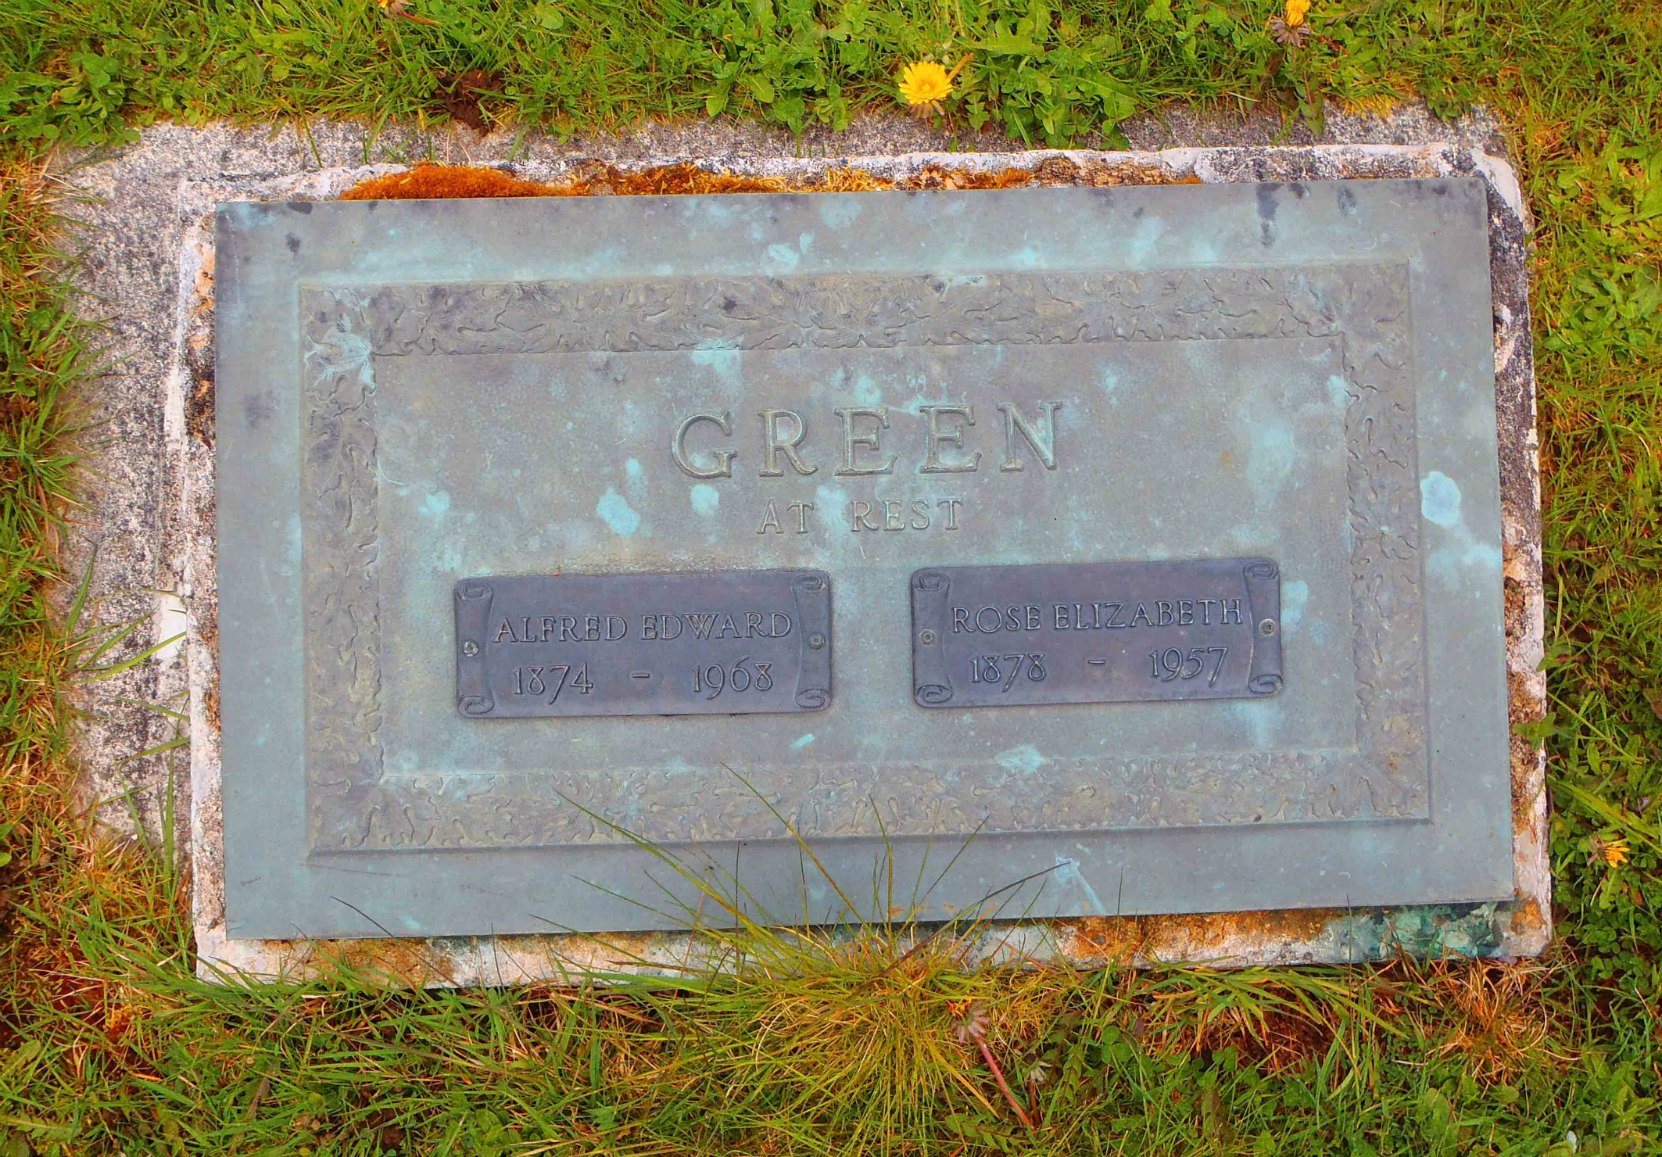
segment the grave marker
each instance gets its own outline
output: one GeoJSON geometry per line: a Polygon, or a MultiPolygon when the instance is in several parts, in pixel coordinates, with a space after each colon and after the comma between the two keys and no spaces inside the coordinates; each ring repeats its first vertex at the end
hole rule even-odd
{"type": "Polygon", "coordinates": [[[623,832],[737,869],[757,906],[783,919],[843,917],[839,898],[802,865],[783,814],[857,896],[887,853],[900,880],[934,881],[919,910],[938,919],[1000,892],[1008,915],[1082,915],[1473,901],[1512,895],[1511,821],[1485,187],[1474,179],[1235,186],[223,206],[218,221],[219,573],[227,927],[231,937],[443,935],[673,927],[663,887],[692,902],[623,832]]]}

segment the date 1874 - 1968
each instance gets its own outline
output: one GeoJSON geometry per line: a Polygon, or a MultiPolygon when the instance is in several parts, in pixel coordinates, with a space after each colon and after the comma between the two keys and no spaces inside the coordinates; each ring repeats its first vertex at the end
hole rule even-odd
{"type": "Polygon", "coordinates": [[[711,714],[813,711],[828,706],[831,694],[831,599],[829,578],[820,571],[777,570],[661,574],[480,577],[459,582],[455,590],[458,712],[469,718],[711,714]]]}

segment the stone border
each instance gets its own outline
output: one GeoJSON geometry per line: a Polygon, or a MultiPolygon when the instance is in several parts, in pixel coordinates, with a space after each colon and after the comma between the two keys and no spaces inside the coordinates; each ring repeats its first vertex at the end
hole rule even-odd
{"type": "MultiPolygon", "coordinates": [[[[420,941],[234,941],[224,937],[219,829],[216,622],[213,596],[212,381],[212,205],[222,200],[328,199],[365,178],[399,170],[398,165],[324,166],[297,146],[222,129],[195,131],[168,126],[146,134],[146,143],[80,173],[80,187],[105,199],[82,283],[95,294],[88,312],[111,316],[111,391],[97,397],[113,436],[88,494],[92,515],[69,556],[72,569],[103,545],[93,584],[105,619],[149,615],[153,629],[135,647],[169,638],[185,619],[190,635],[129,681],[88,695],[93,717],[82,740],[94,799],[151,789],[138,814],[155,826],[161,782],[180,786],[168,757],[129,758],[168,737],[166,718],[120,704],[124,698],[190,708],[190,823],[199,973],[311,977],[331,958],[382,970],[403,983],[460,984],[559,979],[594,970],[673,971],[697,960],[701,943],[683,933],[588,937],[554,935],[420,941]]],[[[725,171],[811,182],[833,168],[856,167],[883,179],[908,182],[926,174],[1032,169],[1042,184],[1109,184],[1480,175],[1489,187],[1510,700],[1513,724],[1539,719],[1545,707],[1538,477],[1525,241],[1530,222],[1515,177],[1479,123],[1437,143],[1191,148],[1138,152],[901,153],[798,158],[705,150],[641,156],[630,167],[685,161],[725,171]]],[[[1550,937],[1544,750],[1515,734],[1512,741],[1516,898],[1512,903],[1367,911],[1310,910],[1216,915],[993,923],[979,932],[970,956],[989,961],[1060,958],[1082,965],[1181,959],[1238,965],[1371,959],[1402,951],[1516,956],[1539,953],[1550,937]]],[[[577,148],[536,140],[511,169],[525,178],[558,182],[592,159],[577,148]]],[[[328,142],[337,162],[353,143],[370,147],[350,129],[328,142]]],[[[622,141],[604,159],[617,164],[632,150],[622,141]]]]}

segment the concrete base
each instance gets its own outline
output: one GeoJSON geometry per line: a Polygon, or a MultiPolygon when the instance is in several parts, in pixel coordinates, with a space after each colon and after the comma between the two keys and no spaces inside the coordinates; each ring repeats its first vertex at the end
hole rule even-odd
{"type": "MultiPolygon", "coordinates": [[[[106,376],[91,385],[85,504],[67,558],[72,576],[90,566],[95,610],[103,623],[143,621],[127,645],[134,651],[172,640],[142,668],[86,688],[80,749],[87,797],[107,825],[134,838],[175,818],[192,851],[199,970],[203,975],[301,978],[325,972],[331,959],[378,969],[404,984],[497,984],[605,971],[673,970],[699,958],[702,942],[683,933],[613,937],[533,936],[438,940],[238,941],[223,932],[214,568],[212,207],[226,200],[326,199],[415,158],[505,166],[518,176],[555,183],[596,160],[629,169],[677,162],[812,185],[831,170],[852,167],[903,185],[957,171],[1034,170],[1040,184],[1106,184],[1477,175],[1489,183],[1510,696],[1514,727],[1544,714],[1543,625],[1533,367],[1527,304],[1527,211],[1492,124],[1478,116],[1448,126],[1412,108],[1391,118],[1335,117],[1327,141],[1272,146],[1278,121],[1145,120],[1126,131],[1140,151],[950,152],[962,144],[907,119],[865,121],[846,134],[798,138],[726,123],[652,127],[627,137],[575,141],[479,139],[463,128],[433,136],[333,124],[276,132],[161,126],[112,156],[79,158],[59,176],[87,196],[79,230],[84,311],[107,325],[106,376]],[[148,756],[182,734],[190,745],[148,756]]],[[[1511,903],[1376,911],[1308,911],[987,924],[968,947],[970,958],[1004,962],[1060,957],[1081,965],[1178,960],[1234,965],[1366,960],[1396,954],[1532,955],[1550,939],[1544,753],[1515,734],[1512,742],[1516,896],[1511,903]]]]}

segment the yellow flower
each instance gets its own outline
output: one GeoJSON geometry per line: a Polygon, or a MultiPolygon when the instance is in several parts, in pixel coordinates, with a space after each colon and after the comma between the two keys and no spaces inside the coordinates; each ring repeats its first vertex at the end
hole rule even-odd
{"type": "Polygon", "coordinates": [[[1627,861],[1630,851],[1629,846],[1625,840],[1619,837],[1606,841],[1598,841],[1599,850],[1606,863],[1611,867],[1619,866],[1627,861]]]}
{"type": "Polygon", "coordinates": [[[907,65],[901,75],[899,86],[900,95],[911,106],[936,106],[951,93],[951,77],[942,65],[933,61],[921,61],[907,65]]]}
{"type": "Polygon", "coordinates": [[[1283,22],[1287,28],[1297,28],[1304,24],[1311,5],[1311,0],[1286,0],[1283,22]]]}
{"type": "Polygon", "coordinates": [[[409,0],[374,0],[377,4],[388,16],[406,19],[416,23],[431,26],[436,26],[438,22],[409,11],[409,0]]]}

